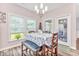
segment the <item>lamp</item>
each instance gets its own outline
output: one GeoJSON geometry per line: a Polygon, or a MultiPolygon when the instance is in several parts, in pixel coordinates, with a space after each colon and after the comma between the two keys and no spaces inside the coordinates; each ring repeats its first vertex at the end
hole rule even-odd
{"type": "Polygon", "coordinates": [[[41,3],[40,6],[35,5],[34,10],[35,8],[36,13],[40,15],[41,18],[43,16],[46,11],[47,13],[48,7],[43,5],[43,3],[41,3]]]}

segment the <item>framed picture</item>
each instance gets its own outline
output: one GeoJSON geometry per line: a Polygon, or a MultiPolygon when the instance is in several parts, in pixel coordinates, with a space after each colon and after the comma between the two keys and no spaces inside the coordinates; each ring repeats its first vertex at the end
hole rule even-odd
{"type": "Polygon", "coordinates": [[[2,12],[0,12],[0,23],[6,23],[6,13],[2,12]]]}

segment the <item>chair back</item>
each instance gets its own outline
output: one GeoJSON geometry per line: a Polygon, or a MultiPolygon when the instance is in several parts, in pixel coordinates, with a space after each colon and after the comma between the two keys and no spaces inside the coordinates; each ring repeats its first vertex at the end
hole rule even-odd
{"type": "Polygon", "coordinates": [[[58,51],[58,33],[53,33],[52,40],[52,53],[56,55],[59,53],[57,53],[58,51]]]}

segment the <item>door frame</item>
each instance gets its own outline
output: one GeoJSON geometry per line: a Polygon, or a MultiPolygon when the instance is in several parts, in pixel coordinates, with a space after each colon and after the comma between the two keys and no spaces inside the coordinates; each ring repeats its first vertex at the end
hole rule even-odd
{"type": "MultiPolygon", "coordinates": [[[[58,40],[59,43],[64,45],[71,46],[71,16],[61,16],[63,17],[58,17],[57,20],[57,24],[59,19],[63,19],[67,18],[67,42],[68,43],[64,42],[58,40]]],[[[59,32],[59,27],[58,30],[59,32]]]]}

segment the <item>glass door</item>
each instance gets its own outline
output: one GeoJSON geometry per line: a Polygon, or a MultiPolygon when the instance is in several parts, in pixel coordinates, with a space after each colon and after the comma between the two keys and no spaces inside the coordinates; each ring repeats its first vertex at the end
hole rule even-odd
{"type": "Polygon", "coordinates": [[[67,19],[65,18],[61,19],[59,19],[58,22],[58,29],[59,27],[58,34],[59,40],[64,41],[62,42],[67,42],[67,19]]]}

